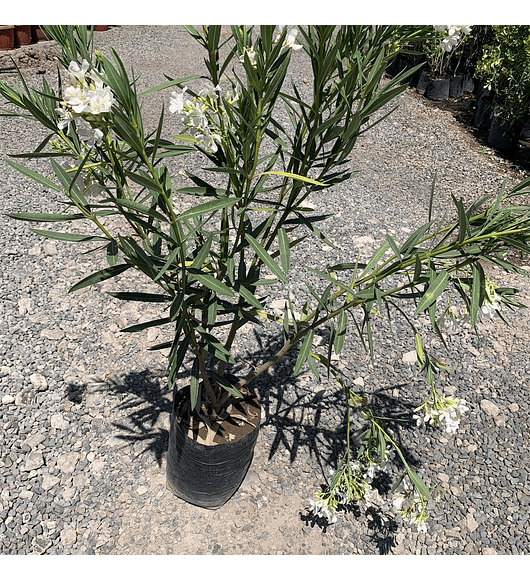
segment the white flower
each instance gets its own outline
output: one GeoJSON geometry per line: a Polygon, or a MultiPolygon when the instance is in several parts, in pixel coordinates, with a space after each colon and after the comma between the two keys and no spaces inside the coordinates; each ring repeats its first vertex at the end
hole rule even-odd
{"type": "Polygon", "coordinates": [[[204,145],[208,149],[213,153],[217,152],[218,148],[217,144],[221,144],[221,138],[218,134],[211,133],[208,127],[205,127],[202,134],[196,134],[196,140],[204,145]]]}
{"type": "Polygon", "coordinates": [[[219,85],[215,86],[212,85],[202,90],[199,93],[199,97],[214,99],[218,96],[217,95],[220,91],[221,90],[219,85]]]}
{"type": "Polygon", "coordinates": [[[77,132],[80,138],[87,143],[88,146],[91,147],[102,142],[103,132],[99,129],[95,129],[91,127],[87,127],[83,128],[78,128],[77,132]]]}
{"type": "Polygon", "coordinates": [[[67,71],[70,73],[70,80],[72,84],[76,84],[76,82],[83,84],[86,84],[86,74],[90,65],[84,58],[80,67],[76,61],[71,61],[67,71]]]}
{"type": "Polygon", "coordinates": [[[243,55],[240,58],[240,60],[243,64],[245,60],[244,56],[246,53],[251,63],[255,68],[256,64],[256,53],[252,47],[246,47],[245,46],[243,55]]]}
{"type": "Polygon", "coordinates": [[[197,131],[206,129],[208,122],[203,110],[200,104],[196,103],[197,104],[192,105],[186,109],[184,119],[183,117],[183,122],[191,127],[193,135],[197,131]]]}
{"type": "Polygon", "coordinates": [[[285,42],[285,46],[295,51],[300,49],[303,48],[302,45],[298,44],[295,43],[296,37],[298,32],[299,31],[295,29],[291,29],[288,33],[285,42]]]}
{"type": "Polygon", "coordinates": [[[425,521],[418,521],[417,524],[417,529],[418,533],[423,532],[423,533],[427,533],[427,525],[425,521]]]}
{"type": "Polygon", "coordinates": [[[458,45],[460,38],[459,36],[455,35],[451,35],[444,38],[441,42],[441,46],[445,51],[449,52],[458,45]]]}
{"type": "Polygon", "coordinates": [[[337,520],[335,513],[331,510],[323,500],[314,501],[310,499],[310,511],[317,517],[321,517],[327,519],[329,523],[335,523],[337,520]]]}
{"type": "Polygon", "coordinates": [[[99,88],[94,91],[91,91],[89,101],[86,110],[94,115],[110,112],[112,106],[114,102],[114,97],[112,91],[108,86],[103,88],[99,88]]]}
{"type": "Polygon", "coordinates": [[[79,114],[83,113],[86,109],[90,97],[85,90],[85,86],[77,86],[71,85],[64,90],[63,95],[64,101],[75,113],[79,114]]]}
{"type": "Polygon", "coordinates": [[[58,128],[61,130],[65,129],[68,125],[74,118],[74,117],[71,111],[63,107],[56,108],[59,116],[58,128]]]}
{"type": "Polygon", "coordinates": [[[490,319],[494,318],[496,314],[496,311],[500,310],[500,300],[495,300],[492,302],[485,302],[480,309],[480,314],[490,319]]]}
{"type": "Polygon", "coordinates": [[[171,113],[182,113],[185,101],[184,99],[184,95],[187,90],[185,86],[181,93],[178,93],[174,91],[170,94],[170,105],[169,109],[171,113]]]}

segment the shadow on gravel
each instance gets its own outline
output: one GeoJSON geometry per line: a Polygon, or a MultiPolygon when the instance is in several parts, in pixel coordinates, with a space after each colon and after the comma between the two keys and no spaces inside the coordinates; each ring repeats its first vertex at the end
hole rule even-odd
{"type": "MultiPolygon", "coordinates": [[[[253,381],[252,386],[258,393],[264,416],[262,427],[273,426],[272,433],[265,443],[270,445],[269,460],[281,449],[287,449],[293,463],[301,449],[305,449],[319,466],[324,481],[329,485],[329,467],[336,468],[345,451],[346,422],[343,389],[317,388],[318,382],[313,376],[303,372],[297,377],[292,376],[297,353],[287,356],[253,381]]],[[[171,414],[172,395],[168,390],[162,373],[146,369],[111,378],[98,386],[97,392],[115,397],[115,409],[124,418],[122,423],[113,422],[113,426],[123,433],[114,436],[129,443],[142,442],[143,452],[153,453],[160,467],[169,441],[168,429],[160,426],[162,416],[171,414]]],[[[420,461],[414,457],[400,435],[409,429],[415,404],[405,398],[407,384],[397,384],[387,388],[369,392],[357,387],[357,394],[368,399],[372,409],[377,416],[401,422],[400,427],[391,431],[410,467],[417,467],[420,461]],[[397,400],[391,393],[397,388],[404,396],[397,400]]],[[[237,376],[243,376],[272,356],[283,344],[282,336],[273,339],[256,334],[254,338],[258,345],[254,351],[242,354],[241,362],[226,371],[237,376]]],[[[381,555],[387,554],[395,544],[396,524],[375,508],[368,508],[366,514],[373,541],[381,555]]],[[[69,400],[78,403],[83,399],[87,387],[69,384],[66,394],[69,400]]],[[[373,484],[383,496],[389,492],[393,483],[387,475],[375,478],[373,484]]],[[[327,521],[302,514],[300,519],[312,527],[317,526],[326,532],[327,521]]],[[[185,369],[176,377],[180,384],[185,384],[189,372],[185,369]]],[[[357,517],[362,513],[358,506],[354,505],[345,510],[357,517]]],[[[367,425],[359,421],[355,434],[360,435],[367,425]]],[[[322,382],[326,383],[326,374],[322,373],[322,382]]]]}

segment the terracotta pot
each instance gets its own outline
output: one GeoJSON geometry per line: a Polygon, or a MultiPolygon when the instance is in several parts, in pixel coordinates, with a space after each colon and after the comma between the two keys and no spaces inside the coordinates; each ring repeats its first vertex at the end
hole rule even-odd
{"type": "Polygon", "coordinates": [[[14,39],[15,25],[0,25],[0,50],[9,50],[14,48],[14,39]]]}
{"type": "Polygon", "coordinates": [[[94,30],[97,31],[107,31],[108,29],[108,25],[94,25],[94,30]]]}
{"type": "Polygon", "coordinates": [[[32,38],[33,42],[45,41],[49,40],[44,30],[38,25],[32,25],[31,28],[32,34],[32,38]]]}
{"type": "Polygon", "coordinates": [[[31,25],[15,25],[15,46],[25,46],[31,44],[31,25]]]}

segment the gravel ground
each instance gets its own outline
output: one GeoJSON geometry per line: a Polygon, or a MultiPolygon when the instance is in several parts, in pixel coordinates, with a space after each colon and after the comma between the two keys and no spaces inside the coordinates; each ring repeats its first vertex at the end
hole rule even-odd
{"type": "MultiPolygon", "coordinates": [[[[379,509],[342,513],[335,525],[323,526],[308,519],[307,508],[315,490],[325,483],[343,448],[344,426],[340,393],[333,383],[317,383],[308,372],[291,378],[293,360],[289,358],[255,382],[262,401],[262,425],[252,467],[243,485],[229,503],[214,512],[194,507],[174,497],[165,487],[165,462],[171,397],[166,389],[164,357],[145,348],[162,340],[164,334],[156,329],[134,336],[120,334],[119,329],[153,317],[149,306],[114,302],[105,292],[127,287],[116,281],[68,295],[70,285],[95,269],[93,254],[85,254],[80,246],[55,243],[30,233],[28,224],[1,217],[0,344],[0,415],[3,432],[0,461],[0,552],[8,554],[528,554],[530,479],[528,431],[528,311],[507,313],[508,327],[500,322],[483,322],[479,337],[467,329],[448,337],[452,351],[438,351],[454,370],[442,372],[437,383],[444,392],[466,399],[472,408],[455,435],[404,426],[396,433],[411,463],[426,482],[442,490],[440,501],[433,506],[428,534],[418,533],[391,516],[387,482],[380,482],[379,509]]],[[[400,100],[400,108],[360,139],[350,164],[361,173],[344,185],[311,202],[334,215],[324,230],[342,249],[345,261],[368,255],[390,231],[400,242],[427,217],[431,180],[437,176],[436,203],[440,211],[449,206],[452,193],[469,201],[486,192],[497,192],[505,178],[513,185],[526,173],[481,144],[447,112],[429,104],[409,89],[400,100]]],[[[383,321],[376,324],[376,369],[352,335],[337,363],[380,408],[411,414],[428,392],[409,355],[415,345],[398,320],[392,333],[383,321]]],[[[164,76],[194,75],[203,65],[195,42],[176,26],[122,26],[95,35],[98,48],[114,47],[139,77],[139,90],[165,81],[164,76]]],[[[57,210],[60,200],[1,163],[0,210],[4,212],[57,210]]],[[[4,117],[0,121],[0,156],[30,150],[44,136],[37,127],[4,117]]],[[[240,369],[258,364],[279,339],[274,328],[257,335],[252,328],[237,338],[240,369]]],[[[10,53],[21,63],[31,83],[39,83],[44,70],[53,77],[53,45],[44,43],[10,53]]],[[[310,260],[319,267],[336,260],[340,255],[314,246],[298,247],[290,285],[295,303],[302,302],[300,292],[307,277],[302,265],[310,260]]],[[[490,270],[495,283],[519,285],[523,302],[529,303],[530,283],[490,270]]],[[[169,96],[159,94],[145,102],[146,123],[155,125],[160,105],[169,96]]],[[[292,75],[302,81],[310,75],[302,53],[293,54],[292,75]]],[[[131,274],[130,281],[139,290],[149,287],[131,274]]],[[[426,345],[440,347],[432,337],[426,345]]]]}

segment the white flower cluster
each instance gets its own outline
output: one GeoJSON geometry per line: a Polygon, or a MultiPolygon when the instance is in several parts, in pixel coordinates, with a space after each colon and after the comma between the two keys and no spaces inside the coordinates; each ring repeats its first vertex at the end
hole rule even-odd
{"type": "Polygon", "coordinates": [[[337,522],[337,517],[334,510],[330,508],[328,502],[323,499],[319,499],[316,501],[310,499],[310,511],[314,517],[319,517],[327,520],[330,524],[337,522]]]}
{"type": "MultiPolygon", "coordinates": [[[[283,45],[284,47],[295,51],[299,50],[303,48],[301,44],[296,44],[296,37],[299,31],[293,28],[288,31],[283,45]]],[[[278,42],[285,27],[285,25],[278,25],[279,30],[276,37],[275,41],[278,42]]]]}
{"type": "Polygon", "coordinates": [[[66,128],[70,122],[80,119],[85,122],[78,130],[79,136],[90,146],[101,141],[103,133],[99,128],[93,127],[88,121],[104,113],[109,113],[114,102],[114,96],[112,90],[97,76],[88,74],[90,66],[87,61],[83,60],[81,66],[73,60],[68,68],[70,83],[63,91],[63,100],[60,107],[56,109],[59,115],[58,129],[62,130],[66,128]]]}
{"type": "Polygon", "coordinates": [[[452,433],[456,432],[459,426],[462,415],[469,410],[464,399],[455,399],[435,396],[434,401],[428,400],[414,411],[419,411],[423,409],[424,413],[423,415],[414,414],[413,417],[417,422],[418,426],[424,425],[428,423],[436,427],[442,428],[448,433],[452,433]]]}
{"type": "MultiPolygon", "coordinates": [[[[287,32],[285,39],[283,43],[283,49],[290,49],[296,51],[302,49],[302,45],[296,43],[296,38],[298,33],[298,29],[292,28],[287,32]]],[[[244,55],[247,55],[251,63],[255,68],[256,64],[256,53],[252,47],[245,47],[243,54],[239,58],[240,62],[244,62],[244,55]]],[[[276,36],[274,42],[279,42],[284,29],[285,29],[285,25],[278,25],[278,31],[276,36]]]]}
{"type": "MultiPolygon", "coordinates": [[[[221,143],[221,136],[211,128],[213,121],[213,115],[219,114],[215,104],[215,100],[221,89],[217,86],[212,86],[202,90],[198,94],[198,98],[190,99],[184,98],[188,87],[184,87],[181,93],[174,91],[170,94],[170,105],[169,109],[171,113],[180,115],[182,121],[187,127],[191,135],[195,137],[196,141],[213,153],[217,152],[218,147],[221,143]]],[[[237,98],[237,96],[231,99],[233,103],[237,98]]],[[[230,95],[226,96],[230,99],[230,95]]]]}
{"type": "MultiPolygon", "coordinates": [[[[378,472],[386,472],[394,455],[393,449],[387,447],[383,461],[379,458],[370,458],[367,454],[359,460],[354,460],[340,468],[340,474],[337,484],[328,492],[318,492],[316,501],[310,500],[309,512],[315,517],[325,518],[330,524],[336,522],[336,510],[340,504],[345,505],[355,500],[361,505],[368,507],[376,502],[378,497],[378,492],[370,486],[378,472]]],[[[330,469],[330,475],[335,476],[334,470],[330,469]]]]}
{"type": "Polygon", "coordinates": [[[403,477],[398,487],[396,488],[394,497],[392,502],[394,510],[402,515],[404,521],[411,524],[416,525],[418,533],[420,532],[427,533],[427,525],[426,520],[428,516],[427,506],[425,501],[414,488],[408,477],[403,477]]]}
{"type": "Polygon", "coordinates": [[[434,29],[438,32],[446,35],[441,42],[440,46],[446,51],[449,52],[459,44],[461,37],[470,34],[472,26],[468,25],[435,25],[434,29]]]}

